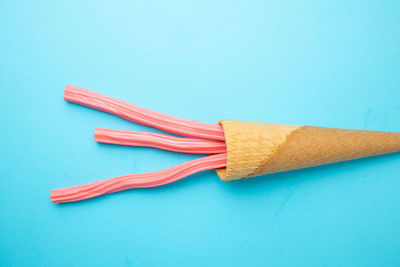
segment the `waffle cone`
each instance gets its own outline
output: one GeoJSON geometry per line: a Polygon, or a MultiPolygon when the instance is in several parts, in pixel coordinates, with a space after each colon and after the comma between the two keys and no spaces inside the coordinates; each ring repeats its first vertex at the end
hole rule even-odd
{"type": "Polygon", "coordinates": [[[366,157],[396,152],[400,152],[400,133],[341,129],[306,126],[298,126],[230,120],[221,120],[220,123],[223,127],[227,146],[227,167],[223,169],[218,169],[217,173],[222,180],[227,181],[292,170],[366,157]]]}

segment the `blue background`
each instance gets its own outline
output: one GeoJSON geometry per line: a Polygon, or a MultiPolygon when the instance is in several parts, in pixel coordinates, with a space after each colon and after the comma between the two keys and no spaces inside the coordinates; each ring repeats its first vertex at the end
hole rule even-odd
{"type": "Polygon", "coordinates": [[[158,188],[126,191],[73,204],[53,205],[48,197],[51,189],[75,185],[131,173],[155,171],[198,157],[153,149],[116,146],[94,143],[93,136],[95,127],[148,131],[156,131],[101,112],[65,102],[63,98],[64,86],[68,83],[172,115],[213,123],[223,118],[293,124],[390,131],[400,131],[400,1],[395,0],[287,1],[49,1],[0,0],[0,265],[5,266],[366,266],[400,266],[400,155],[396,154],[232,182],[222,182],[212,170],[197,174],[176,183],[158,188]]]}

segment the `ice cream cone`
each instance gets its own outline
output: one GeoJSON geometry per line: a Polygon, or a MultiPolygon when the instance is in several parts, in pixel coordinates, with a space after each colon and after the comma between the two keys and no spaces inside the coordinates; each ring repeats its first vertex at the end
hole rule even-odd
{"type": "Polygon", "coordinates": [[[217,170],[219,177],[225,181],[234,180],[268,174],[315,166],[360,158],[396,152],[400,152],[400,133],[343,129],[305,126],[298,126],[230,120],[221,120],[220,123],[223,127],[226,140],[228,157],[226,168],[217,170]]]}

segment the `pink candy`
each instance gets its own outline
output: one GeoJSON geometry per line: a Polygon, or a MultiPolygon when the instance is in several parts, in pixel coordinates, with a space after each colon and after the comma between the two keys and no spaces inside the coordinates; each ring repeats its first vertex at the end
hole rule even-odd
{"type": "Polygon", "coordinates": [[[85,89],[67,85],[64,94],[64,100],[107,112],[137,123],[153,127],[186,137],[175,137],[164,134],[96,128],[95,133],[95,140],[98,142],[123,145],[153,147],[166,150],[185,153],[214,154],[208,156],[183,163],[163,170],[147,173],[127,175],[76,186],[51,190],[50,198],[53,203],[73,202],[123,190],[134,188],[155,187],[173,182],[198,172],[226,167],[227,157],[225,139],[221,125],[205,123],[174,117],[150,110],[116,99],[98,94],[85,89]]]}

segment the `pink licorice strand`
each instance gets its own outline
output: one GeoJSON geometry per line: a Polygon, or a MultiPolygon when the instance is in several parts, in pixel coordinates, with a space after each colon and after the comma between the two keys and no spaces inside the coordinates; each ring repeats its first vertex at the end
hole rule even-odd
{"type": "MultiPolygon", "coordinates": [[[[149,114],[153,117],[146,116],[146,114],[138,113],[138,110],[133,109],[132,104],[129,110],[124,107],[129,103],[124,103],[125,106],[121,105],[117,106],[113,105],[116,103],[109,103],[104,99],[100,100],[92,98],[90,99],[86,96],[82,97],[82,95],[75,95],[73,99],[69,97],[67,92],[65,98],[68,101],[87,106],[113,114],[134,122],[153,127],[166,131],[186,136],[199,136],[203,138],[213,138],[210,134],[212,130],[203,129],[201,133],[196,132],[196,129],[186,128],[188,127],[184,125],[175,125],[167,120],[159,120],[160,115],[152,115],[153,112],[148,111],[148,116],[149,114]]],[[[191,123],[193,127],[196,123],[191,123]]]]}
{"type": "MultiPolygon", "coordinates": [[[[140,179],[141,174],[130,175],[109,179],[104,181],[100,181],[100,188],[99,186],[99,182],[92,183],[95,185],[88,184],[83,186],[83,190],[80,190],[80,188],[74,187],[72,193],[65,192],[66,191],[71,191],[70,188],[64,189],[57,189],[64,192],[64,194],[54,195],[52,197],[52,202],[66,202],[79,200],[104,194],[123,190],[134,187],[136,188],[147,187],[152,187],[172,182],[178,179],[182,176],[186,176],[204,170],[210,169],[212,162],[205,162],[203,163],[198,163],[195,169],[176,168],[177,166],[165,170],[146,174],[154,177],[147,177],[140,179]],[[91,185],[91,189],[87,187],[91,185]],[[175,171],[170,169],[175,168],[175,171]]],[[[226,165],[226,159],[218,159],[218,162],[213,162],[220,165],[214,165],[215,168],[219,168],[226,165]]]]}
{"type": "MultiPolygon", "coordinates": [[[[172,182],[196,172],[213,168],[220,168],[226,166],[226,159],[219,159],[219,162],[214,163],[215,165],[211,166],[212,162],[198,163],[196,169],[191,170],[189,165],[186,170],[183,166],[176,166],[163,171],[141,175],[139,174],[123,176],[107,180],[96,182],[91,184],[83,185],[84,189],[78,188],[83,186],[81,186],[70,188],[53,190],[51,198],[54,203],[75,201],[101,195],[101,194],[114,192],[130,188],[149,187],[156,186],[172,182]],[[142,178],[140,176],[149,176],[153,176],[153,178],[146,177],[142,178]],[[176,170],[172,170],[177,167],[181,167],[176,170]],[[58,191],[65,191],[63,192],[56,192],[58,191]]],[[[213,157],[218,155],[214,155],[208,157],[213,157]]]]}
{"type": "Polygon", "coordinates": [[[169,132],[184,136],[201,138],[213,140],[223,141],[225,140],[223,130],[220,125],[200,122],[179,118],[143,108],[123,101],[96,93],[90,91],[82,88],[67,85],[64,94],[64,99],[67,101],[79,104],[110,113],[131,121],[163,130],[169,132]]]}
{"type": "Polygon", "coordinates": [[[195,173],[206,170],[222,168],[226,166],[226,153],[223,153],[204,157],[183,163],[163,170],[149,173],[127,175],[77,186],[52,190],[50,196],[53,203],[71,202],[90,198],[104,194],[111,193],[132,188],[154,187],[170,183],[188,176],[195,173]]]}
{"type": "MultiPolygon", "coordinates": [[[[160,173],[152,179],[144,179],[136,180],[138,177],[138,175],[129,175],[122,177],[118,177],[119,179],[103,185],[94,189],[89,190],[87,189],[75,194],[71,194],[53,198],[53,203],[67,202],[81,200],[105,194],[112,193],[132,188],[140,188],[153,187],[162,185],[170,183],[187,176],[200,171],[209,169],[209,166],[205,165],[206,166],[198,166],[198,168],[191,171],[181,172],[174,173],[174,175],[171,174],[166,176],[160,173]],[[158,176],[165,176],[165,178],[158,178],[158,176]]],[[[218,168],[225,166],[223,163],[220,165],[214,165],[218,168]]]]}
{"type": "Polygon", "coordinates": [[[174,137],[169,135],[147,132],[143,132],[120,130],[101,128],[95,128],[95,141],[104,143],[108,143],[122,145],[152,147],[172,151],[186,153],[211,154],[226,153],[226,146],[225,142],[193,138],[188,138],[174,137]]]}

